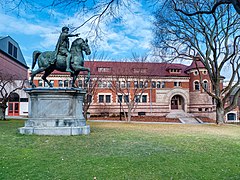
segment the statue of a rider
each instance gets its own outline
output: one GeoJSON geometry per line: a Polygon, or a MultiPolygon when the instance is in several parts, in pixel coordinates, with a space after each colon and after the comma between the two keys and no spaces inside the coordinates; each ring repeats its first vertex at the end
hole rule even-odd
{"type": "Polygon", "coordinates": [[[70,68],[71,58],[71,54],[69,50],[69,37],[74,37],[80,35],[78,34],[68,34],[69,30],[69,28],[68,27],[64,27],[63,26],[62,31],[58,39],[58,40],[55,50],[55,57],[52,59],[51,64],[53,64],[55,63],[57,59],[57,55],[67,56],[66,57],[66,71],[69,72],[74,73],[70,68]]]}

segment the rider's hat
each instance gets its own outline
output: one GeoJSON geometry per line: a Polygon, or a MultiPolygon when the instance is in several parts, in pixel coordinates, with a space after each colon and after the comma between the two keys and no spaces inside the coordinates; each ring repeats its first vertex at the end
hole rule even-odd
{"type": "Polygon", "coordinates": [[[65,26],[62,28],[62,31],[67,30],[69,31],[69,28],[65,26]]]}

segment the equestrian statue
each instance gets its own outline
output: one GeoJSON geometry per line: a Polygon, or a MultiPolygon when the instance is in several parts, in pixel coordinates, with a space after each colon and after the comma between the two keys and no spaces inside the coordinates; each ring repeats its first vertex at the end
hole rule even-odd
{"type": "Polygon", "coordinates": [[[71,86],[75,88],[75,82],[80,71],[87,71],[87,78],[85,79],[85,83],[88,83],[90,79],[90,69],[85,67],[84,66],[84,58],[83,51],[84,51],[86,55],[90,55],[91,51],[88,45],[88,40],[83,40],[82,38],[78,38],[73,41],[70,50],[69,49],[69,37],[75,37],[79,35],[80,34],[68,34],[69,30],[69,29],[68,27],[63,27],[56,46],[55,51],[48,51],[42,52],[38,51],[34,51],[33,54],[32,71],[38,61],[38,69],[32,72],[30,82],[30,86],[31,84],[33,88],[36,87],[33,82],[35,76],[40,73],[44,72],[42,79],[50,86],[48,87],[52,87],[51,83],[46,79],[54,70],[57,70],[63,72],[71,72],[72,82],[71,86]]]}

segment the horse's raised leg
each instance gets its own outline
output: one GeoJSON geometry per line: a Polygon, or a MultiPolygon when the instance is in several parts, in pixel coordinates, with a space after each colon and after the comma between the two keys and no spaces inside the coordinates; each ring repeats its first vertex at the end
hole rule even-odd
{"type": "Polygon", "coordinates": [[[54,71],[51,69],[46,69],[44,75],[43,73],[42,79],[50,86],[48,87],[52,87],[52,85],[46,78],[54,71]]]}
{"type": "Polygon", "coordinates": [[[33,88],[37,87],[36,86],[33,82],[35,76],[39,73],[43,72],[45,69],[46,68],[40,68],[34,71],[32,71],[30,82],[29,82],[32,87],[33,88]]]}

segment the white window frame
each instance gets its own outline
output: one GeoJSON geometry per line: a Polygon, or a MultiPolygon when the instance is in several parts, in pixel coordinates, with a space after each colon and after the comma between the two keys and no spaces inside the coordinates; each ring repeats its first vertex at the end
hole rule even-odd
{"type": "Polygon", "coordinates": [[[112,99],[112,94],[110,93],[98,93],[97,99],[98,97],[97,102],[101,104],[103,103],[110,104],[113,102],[112,99]],[[103,95],[103,102],[99,102],[99,96],[102,95],[103,95]],[[109,95],[110,95],[110,102],[106,102],[106,96],[109,95]]]}

